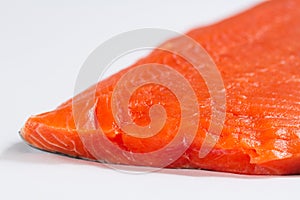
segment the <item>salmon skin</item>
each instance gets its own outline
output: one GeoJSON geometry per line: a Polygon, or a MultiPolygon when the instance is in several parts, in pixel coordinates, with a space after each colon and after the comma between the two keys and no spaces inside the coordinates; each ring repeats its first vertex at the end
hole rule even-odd
{"type": "MultiPolygon", "coordinates": [[[[203,169],[243,174],[277,175],[300,174],[300,0],[272,0],[261,4],[243,13],[213,25],[192,30],[186,34],[204,47],[216,64],[222,76],[226,91],[226,117],[224,126],[218,141],[208,155],[201,159],[198,154],[202,143],[209,126],[209,121],[211,113],[210,98],[206,85],[202,79],[193,75],[193,71],[186,69],[188,64],[171,53],[155,50],[149,55],[128,68],[104,80],[97,85],[96,94],[97,104],[95,110],[96,116],[107,138],[114,144],[127,151],[135,153],[147,153],[161,148],[173,138],[179,123],[178,118],[180,111],[178,102],[172,92],[162,86],[150,84],[144,86],[134,93],[129,102],[130,115],[136,124],[145,125],[149,123],[149,108],[155,104],[163,105],[167,114],[166,124],[157,135],[147,138],[137,138],[124,133],[116,124],[112,115],[112,107],[106,103],[111,101],[112,92],[121,76],[139,64],[154,63],[166,64],[172,67],[185,76],[196,92],[199,104],[200,118],[197,134],[192,143],[184,153],[166,168],[184,168],[203,169]]],[[[34,147],[51,152],[57,152],[74,157],[92,160],[97,160],[83,144],[75,126],[71,99],[61,105],[53,111],[30,117],[20,132],[25,141],[34,147]]],[[[92,89],[88,89],[76,97],[83,101],[92,89]]],[[[110,162],[109,158],[103,158],[103,161],[110,162]]],[[[120,161],[110,161],[116,163],[125,164],[120,161]]]]}

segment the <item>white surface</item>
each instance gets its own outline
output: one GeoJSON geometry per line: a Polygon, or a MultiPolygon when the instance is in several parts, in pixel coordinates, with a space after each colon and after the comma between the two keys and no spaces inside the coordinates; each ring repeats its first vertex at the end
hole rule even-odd
{"type": "Polygon", "coordinates": [[[6,1],[0,0],[0,71],[1,107],[0,173],[0,199],[111,199],[225,199],[256,199],[265,198],[276,199],[297,198],[297,192],[300,182],[299,176],[264,178],[253,178],[216,173],[188,170],[183,170],[178,174],[173,174],[175,170],[165,170],[159,173],[152,173],[140,175],[135,175],[123,173],[102,167],[97,164],[63,157],[34,150],[24,144],[18,136],[18,132],[28,116],[50,110],[72,96],[76,77],[81,65],[91,51],[102,42],[119,33],[139,28],[148,27],[165,28],[178,31],[185,31],[196,26],[208,24],[223,18],[253,5],[259,1],[243,0],[183,1],[179,2],[154,0],[145,2],[139,1],[68,1],[64,0],[50,1],[31,0],[25,1],[6,1]]]}

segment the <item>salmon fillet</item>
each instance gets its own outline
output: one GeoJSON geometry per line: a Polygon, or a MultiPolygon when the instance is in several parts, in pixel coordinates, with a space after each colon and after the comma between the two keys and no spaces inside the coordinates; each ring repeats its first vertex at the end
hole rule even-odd
{"type": "MultiPolygon", "coordinates": [[[[131,97],[128,106],[131,117],[136,124],[144,126],[150,123],[149,110],[153,105],[158,104],[162,105],[166,112],[167,118],[163,127],[154,137],[141,138],[126,134],[117,124],[112,114],[111,102],[113,91],[121,77],[130,70],[141,64],[154,63],[165,64],[173,68],[183,75],[185,79],[189,81],[196,94],[199,106],[200,115],[197,133],[191,144],[179,158],[175,160],[166,167],[173,168],[184,168],[203,169],[244,174],[260,174],[267,175],[300,174],[300,168],[300,0],[273,0],[261,4],[243,13],[213,25],[199,28],[189,31],[186,35],[192,38],[204,47],[216,64],[222,76],[226,92],[226,117],[223,129],[218,141],[206,157],[199,157],[200,148],[207,133],[211,116],[211,98],[204,80],[192,69],[190,64],[184,59],[167,52],[157,49],[135,64],[104,80],[96,85],[96,96],[95,115],[105,135],[110,142],[127,152],[138,153],[148,153],[162,148],[174,138],[179,127],[181,114],[179,102],[175,95],[168,88],[155,84],[147,84],[135,91],[131,97]]],[[[21,131],[21,135],[27,143],[37,148],[51,152],[58,152],[69,156],[120,164],[129,164],[122,159],[118,159],[113,153],[109,156],[97,157],[86,148],[76,128],[73,113],[73,100],[71,99],[52,111],[30,117],[21,131]]],[[[91,87],[76,97],[79,103],[85,102],[95,87],[91,87]]],[[[93,143],[93,133],[89,132],[89,142],[93,143]]],[[[106,151],[101,149],[95,151],[106,151]]]]}

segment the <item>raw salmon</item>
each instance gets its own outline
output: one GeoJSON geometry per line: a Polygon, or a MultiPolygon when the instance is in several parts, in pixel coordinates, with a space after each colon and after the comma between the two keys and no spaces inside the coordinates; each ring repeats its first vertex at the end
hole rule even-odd
{"type": "MultiPolygon", "coordinates": [[[[136,124],[142,126],[150,123],[149,108],[156,104],[162,105],[166,112],[167,118],[163,127],[156,136],[145,138],[135,137],[127,134],[116,124],[112,114],[111,100],[113,91],[119,79],[129,70],[140,64],[153,63],[166,64],[174,68],[188,80],[196,93],[199,106],[200,120],[196,136],[192,143],[180,157],[165,167],[176,168],[193,168],[245,174],[300,174],[300,0],[272,0],[261,4],[243,13],[213,25],[192,30],[186,34],[204,47],[216,64],[222,76],[226,91],[226,117],[224,126],[218,141],[208,155],[203,158],[199,157],[199,151],[208,130],[211,113],[210,96],[206,85],[202,78],[194,72],[189,63],[185,60],[169,52],[165,52],[158,49],[128,68],[98,83],[96,90],[96,96],[95,115],[106,137],[114,144],[125,151],[135,153],[148,153],[162,148],[174,138],[180,123],[178,118],[181,114],[179,102],[175,95],[167,88],[160,85],[152,84],[145,85],[133,93],[128,106],[131,117],[136,124]]],[[[85,146],[75,126],[71,99],[53,111],[30,117],[21,131],[21,136],[32,146],[51,152],[58,152],[69,156],[96,160],[95,156],[85,146]]],[[[111,157],[100,158],[104,162],[110,162],[124,164],[129,164],[121,159],[115,158],[112,152],[111,157]]],[[[93,89],[93,87],[76,96],[79,102],[85,102],[88,95],[93,89]]]]}

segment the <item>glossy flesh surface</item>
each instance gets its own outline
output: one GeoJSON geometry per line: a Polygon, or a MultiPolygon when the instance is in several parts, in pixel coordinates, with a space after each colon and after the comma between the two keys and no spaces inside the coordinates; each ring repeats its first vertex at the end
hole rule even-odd
{"type": "MultiPolygon", "coordinates": [[[[139,61],[132,67],[145,63],[159,63],[171,66],[182,74],[191,84],[197,95],[200,113],[200,123],[195,140],[185,153],[176,161],[167,167],[182,168],[199,168],[220,171],[248,174],[291,174],[300,173],[300,0],[274,0],[260,5],[239,15],[214,25],[202,28],[194,29],[186,34],[191,37],[202,45],[212,57],[222,75],[225,84],[227,105],[225,125],[218,142],[212,151],[204,158],[199,158],[198,153],[205,135],[208,129],[211,112],[210,99],[205,83],[190,67],[186,61],[169,53],[157,50],[139,61]]],[[[152,84],[145,86],[136,91],[132,97],[129,106],[131,116],[135,123],[142,125],[149,123],[148,111],[151,106],[158,103],[165,107],[168,117],[165,127],[156,136],[144,139],[140,138],[135,138],[124,133],[115,123],[112,114],[110,104],[112,92],[118,80],[129,69],[125,69],[102,82],[97,88],[97,99],[96,116],[107,137],[113,142],[125,150],[135,152],[149,152],[161,148],[173,138],[179,123],[180,109],[175,96],[166,88],[152,84]]],[[[53,111],[31,117],[21,131],[22,137],[33,146],[52,152],[60,152],[71,156],[94,159],[82,143],[76,130],[72,113],[72,100],[69,100],[53,111]]],[[[89,89],[78,96],[83,101],[93,89],[89,89]]]]}

